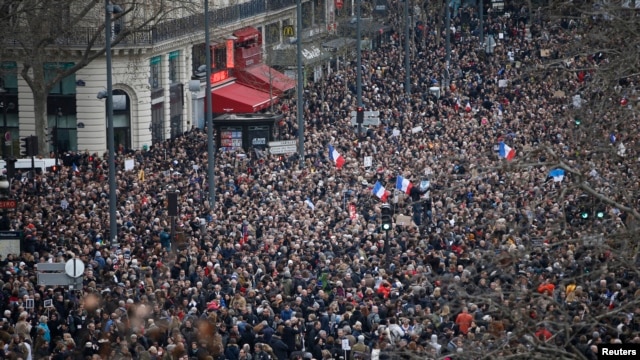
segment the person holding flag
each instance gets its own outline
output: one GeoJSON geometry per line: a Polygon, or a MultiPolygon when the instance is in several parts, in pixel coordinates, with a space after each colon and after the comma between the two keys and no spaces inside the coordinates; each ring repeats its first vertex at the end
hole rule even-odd
{"type": "Polygon", "coordinates": [[[335,164],[338,169],[341,169],[345,162],[345,160],[342,156],[332,145],[328,145],[329,153],[329,157],[335,164]]]}
{"type": "Polygon", "coordinates": [[[515,156],[515,150],[507,145],[503,142],[501,141],[499,144],[499,155],[501,158],[505,158],[507,160],[512,160],[515,156]]]}
{"type": "Polygon", "coordinates": [[[383,185],[378,181],[377,180],[371,192],[383,202],[386,202],[390,193],[388,190],[387,191],[383,185]]]}
{"type": "Polygon", "coordinates": [[[397,176],[396,185],[396,189],[397,189],[407,194],[410,194],[411,190],[413,187],[412,183],[407,179],[399,175],[397,176]]]}

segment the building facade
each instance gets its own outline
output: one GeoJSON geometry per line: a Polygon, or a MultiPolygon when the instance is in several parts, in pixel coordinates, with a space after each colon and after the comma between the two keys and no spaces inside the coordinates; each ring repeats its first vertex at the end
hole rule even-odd
{"type": "MultiPolygon", "coordinates": [[[[205,80],[197,74],[205,54],[203,15],[196,14],[159,23],[147,34],[137,34],[135,38],[115,45],[112,52],[113,92],[115,143],[118,150],[143,149],[180,134],[193,127],[204,127],[205,80]],[[190,92],[189,83],[192,79],[201,79],[199,91],[190,92]]],[[[286,69],[273,69],[265,58],[271,49],[292,42],[283,33],[283,29],[296,23],[296,0],[250,0],[230,3],[219,3],[210,11],[211,29],[214,97],[219,93],[224,97],[232,85],[248,87],[268,94],[271,101],[286,94],[275,86],[277,79],[286,69]],[[240,41],[238,32],[248,28],[257,31],[260,38],[259,49],[263,62],[261,67],[242,62],[234,48],[240,41]],[[225,69],[215,65],[229,62],[253,69],[245,72],[228,72],[223,76],[225,69]],[[272,88],[264,88],[264,78],[273,83],[272,88]]],[[[59,82],[49,94],[47,101],[48,129],[55,129],[56,141],[51,141],[50,150],[59,152],[74,151],[104,152],[107,148],[105,101],[97,98],[97,94],[106,88],[106,57],[103,56],[59,82]]],[[[34,105],[32,91],[20,75],[21,63],[8,60],[1,62],[0,86],[0,102],[5,132],[11,134],[1,152],[19,157],[19,138],[35,134],[34,105]]],[[[334,0],[303,0],[304,37],[330,31],[335,9],[334,0]]],[[[45,73],[49,72],[53,75],[57,69],[72,66],[74,62],[45,63],[45,73]]],[[[241,112],[236,109],[223,106],[223,112],[241,112]]],[[[317,56],[326,62],[327,57],[317,56]]],[[[238,97],[232,94],[226,97],[238,97]]]]}

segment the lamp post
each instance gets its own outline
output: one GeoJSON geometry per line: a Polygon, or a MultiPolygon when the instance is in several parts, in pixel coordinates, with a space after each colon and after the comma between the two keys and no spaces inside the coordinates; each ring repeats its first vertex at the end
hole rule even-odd
{"type": "Polygon", "coordinates": [[[52,134],[52,140],[54,144],[54,148],[55,164],[57,170],[58,168],[59,163],[58,159],[59,157],[58,150],[59,152],[58,143],[58,138],[59,120],[62,115],[62,109],[58,108],[56,113],[55,120],[55,126],[54,130],[52,134]]]}
{"type": "MultiPolygon", "coordinates": [[[[358,108],[363,108],[362,99],[362,65],[361,32],[361,16],[362,0],[357,0],[356,17],[356,67],[357,65],[356,74],[356,99],[358,108]]],[[[358,138],[362,138],[362,123],[358,122],[357,127],[358,134],[358,138]]]]}
{"type": "Polygon", "coordinates": [[[297,0],[296,24],[297,38],[296,40],[297,44],[296,58],[297,66],[297,111],[298,133],[298,143],[299,167],[300,169],[304,168],[304,129],[305,127],[303,115],[303,73],[302,52],[302,7],[301,0],[297,0]]]}
{"type": "Polygon", "coordinates": [[[207,169],[209,200],[210,209],[212,212],[215,204],[215,157],[213,131],[212,107],[211,82],[211,51],[209,27],[209,0],[204,0],[204,17],[206,52],[206,80],[205,103],[207,134],[207,148],[208,164],[207,169]]]}
{"type": "Polygon", "coordinates": [[[115,141],[113,117],[113,100],[112,65],[111,43],[113,34],[112,31],[111,18],[113,14],[117,14],[123,12],[120,6],[110,4],[110,0],[105,0],[105,44],[106,62],[107,82],[106,99],[107,121],[107,130],[108,162],[109,166],[108,173],[109,197],[109,218],[110,242],[113,244],[117,243],[116,195],[115,164],[115,141]]]}
{"type": "Polygon", "coordinates": [[[451,55],[451,45],[450,40],[451,32],[450,17],[451,19],[450,12],[450,5],[448,1],[445,4],[445,25],[446,29],[445,36],[446,37],[445,48],[446,53],[445,56],[445,60],[446,66],[445,71],[444,82],[445,88],[449,89],[450,79],[450,75],[449,70],[451,55]]]}
{"type": "MultiPolygon", "coordinates": [[[[409,18],[409,0],[404,0],[404,5],[405,35],[404,49],[405,71],[405,94],[409,97],[411,93],[411,79],[410,56],[410,23],[413,24],[413,23],[409,18]]],[[[410,106],[408,102],[406,106],[410,106]]]]}

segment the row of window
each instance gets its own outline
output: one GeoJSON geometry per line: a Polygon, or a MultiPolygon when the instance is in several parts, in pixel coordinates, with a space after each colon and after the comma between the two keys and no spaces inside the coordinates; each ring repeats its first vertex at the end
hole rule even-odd
{"type": "MultiPolygon", "coordinates": [[[[150,85],[152,90],[156,90],[165,87],[165,84],[162,84],[162,73],[161,69],[162,65],[162,56],[155,56],[150,59],[150,85]]],[[[181,82],[179,69],[180,63],[180,51],[178,50],[176,51],[170,52],[168,57],[169,65],[168,73],[169,85],[173,85],[181,82]]]]}

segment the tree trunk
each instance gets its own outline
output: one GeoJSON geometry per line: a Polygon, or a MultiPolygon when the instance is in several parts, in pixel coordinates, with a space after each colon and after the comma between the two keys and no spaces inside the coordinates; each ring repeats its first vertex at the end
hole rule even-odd
{"type": "Polygon", "coordinates": [[[49,145],[47,137],[47,130],[48,126],[47,115],[47,102],[48,92],[39,90],[33,90],[34,102],[35,135],[38,137],[38,154],[46,157],[49,152],[49,145]]]}
{"type": "Polygon", "coordinates": [[[48,124],[47,117],[47,107],[48,89],[45,82],[44,65],[45,64],[35,61],[31,64],[33,73],[31,78],[32,84],[31,88],[34,100],[34,110],[35,134],[38,138],[38,154],[44,156],[48,154],[49,150],[47,135],[48,124]]]}

